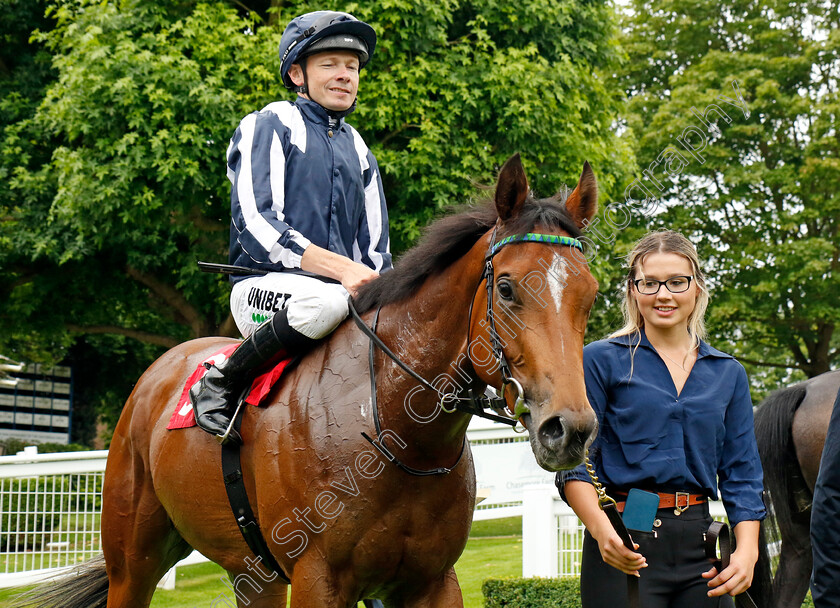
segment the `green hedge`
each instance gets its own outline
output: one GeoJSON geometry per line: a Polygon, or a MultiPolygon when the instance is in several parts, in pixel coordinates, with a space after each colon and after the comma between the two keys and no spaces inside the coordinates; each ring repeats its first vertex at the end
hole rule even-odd
{"type": "MultiPolygon", "coordinates": [[[[485,600],[485,608],[580,608],[579,578],[566,577],[568,578],[517,578],[491,579],[485,580],[482,586],[482,590],[485,600]]],[[[813,608],[814,604],[809,591],[803,603],[801,608],[813,608]]]]}
{"type": "Polygon", "coordinates": [[[521,578],[487,579],[482,586],[482,590],[485,600],[485,608],[580,608],[579,579],[575,577],[565,578],[521,578]]]}
{"type": "Polygon", "coordinates": [[[38,452],[42,454],[47,453],[78,451],[90,450],[91,448],[78,444],[40,443],[36,441],[24,440],[17,438],[4,438],[0,440],[0,455],[14,455],[25,447],[34,445],[38,447],[38,452]]]}
{"type": "MultiPolygon", "coordinates": [[[[65,511],[70,508],[69,502],[77,500],[73,493],[75,486],[69,479],[42,478],[38,480],[30,478],[8,479],[0,481],[0,552],[16,552],[42,549],[44,544],[52,537],[53,530],[62,518],[53,509],[65,511]],[[27,532],[14,533],[15,529],[27,532]],[[55,496],[57,486],[59,499],[55,496]]],[[[41,443],[15,438],[0,439],[0,454],[13,455],[30,445],[37,445],[39,454],[89,450],[84,446],[76,444],[41,443]]]]}

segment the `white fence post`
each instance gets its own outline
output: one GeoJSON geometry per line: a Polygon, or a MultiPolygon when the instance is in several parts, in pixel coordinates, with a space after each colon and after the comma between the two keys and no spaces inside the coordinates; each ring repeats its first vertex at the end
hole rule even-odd
{"type": "Polygon", "coordinates": [[[543,486],[525,488],[523,492],[523,518],[522,522],[523,542],[523,577],[537,576],[546,577],[555,577],[558,573],[558,536],[554,504],[554,498],[556,491],[553,486],[543,486]]]}

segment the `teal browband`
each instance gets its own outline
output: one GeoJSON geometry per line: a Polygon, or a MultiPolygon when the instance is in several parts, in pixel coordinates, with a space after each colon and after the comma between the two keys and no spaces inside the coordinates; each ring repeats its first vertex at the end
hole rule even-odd
{"type": "Polygon", "coordinates": [[[493,256],[504,246],[511,243],[520,242],[536,242],[560,245],[564,245],[576,248],[583,251],[583,245],[578,239],[565,236],[550,235],[534,233],[527,233],[523,235],[513,235],[505,238],[499,241],[492,246],[489,256],[493,256]]]}

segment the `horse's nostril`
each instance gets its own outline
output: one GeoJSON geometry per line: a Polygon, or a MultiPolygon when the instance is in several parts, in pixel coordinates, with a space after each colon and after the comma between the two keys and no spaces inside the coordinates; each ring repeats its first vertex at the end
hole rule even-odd
{"type": "Polygon", "coordinates": [[[549,449],[555,450],[561,446],[566,435],[566,424],[563,418],[559,416],[554,416],[543,423],[538,431],[540,442],[549,449]]]}
{"type": "Polygon", "coordinates": [[[545,421],[539,428],[538,433],[539,442],[547,449],[556,452],[570,451],[581,456],[586,445],[595,431],[597,423],[594,414],[590,417],[576,418],[572,415],[572,422],[564,416],[554,416],[545,421]]]}

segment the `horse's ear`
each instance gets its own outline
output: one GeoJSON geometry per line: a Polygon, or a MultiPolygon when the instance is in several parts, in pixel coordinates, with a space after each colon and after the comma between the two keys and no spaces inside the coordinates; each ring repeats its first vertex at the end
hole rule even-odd
{"type": "Polygon", "coordinates": [[[592,169],[588,162],[589,161],[585,161],[580,179],[576,187],[567,198],[565,207],[579,228],[583,229],[589,222],[595,214],[597,207],[597,183],[592,169]]]}
{"type": "Polygon", "coordinates": [[[504,222],[518,214],[528,195],[528,182],[521,161],[519,153],[510,157],[501,168],[498,179],[495,196],[495,202],[499,218],[504,222]]]}

